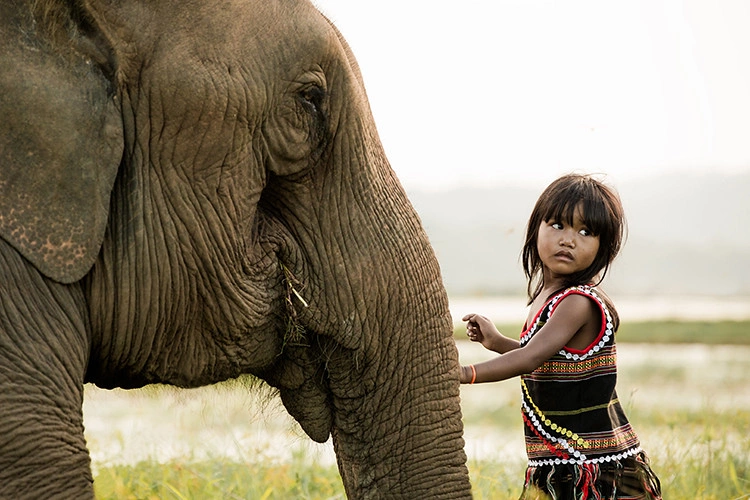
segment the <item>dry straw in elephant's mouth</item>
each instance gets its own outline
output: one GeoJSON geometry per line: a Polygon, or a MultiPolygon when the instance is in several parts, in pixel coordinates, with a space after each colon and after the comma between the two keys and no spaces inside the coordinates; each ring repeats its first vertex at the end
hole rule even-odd
{"type": "Polygon", "coordinates": [[[284,272],[284,280],[286,287],[286,294],[285,301],[287,313],[287,324],[284,336],[284,346],[307,346],[306,329],[298,319],[297,312],[293,301],[295,297],[305,308],[309,307],[308,303],[306,302],[297,289],[303,290],[304,286],[284,264],[279,263],[284,272]]]}

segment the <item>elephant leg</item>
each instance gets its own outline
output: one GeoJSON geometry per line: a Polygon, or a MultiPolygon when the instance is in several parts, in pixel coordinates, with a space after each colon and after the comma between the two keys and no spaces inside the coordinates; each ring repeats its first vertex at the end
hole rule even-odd
{"type": "Polygon", "coordinates": [[[83,433],[82,403],[83,397],[83,381],[88,355],[87,325],[83,311],[83,295],[78,285],[61,285],[43,277],[4,242],[0,239],[0,498],[93,498],[93,484],[88,453],[83,433]]]}

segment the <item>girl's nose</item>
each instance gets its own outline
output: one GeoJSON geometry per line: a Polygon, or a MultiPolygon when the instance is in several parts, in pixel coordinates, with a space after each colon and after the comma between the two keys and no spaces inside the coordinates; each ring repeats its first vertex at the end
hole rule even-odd
{"type": "Polygon", "coordinates": [[[572,235],[567,232],[563,232],[561,236],[560,245],[563,246],[571,247],[571,248],[575,247],[575,241],[572,235]]]}

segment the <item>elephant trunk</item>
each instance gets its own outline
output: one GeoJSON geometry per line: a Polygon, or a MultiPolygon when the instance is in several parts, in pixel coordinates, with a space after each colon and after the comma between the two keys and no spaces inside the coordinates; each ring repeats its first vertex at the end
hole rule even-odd
{"type": "Polygon", "coordinates": [[[395,289],[390,297],[380,297],[380,301],[401,309],[400,314],[386,313],[383,317],[390,318],[389,324],[371,320],[381,330],[375,335],[381,345],[373,346],[379,355],[374,363],[363,360],[360,365],[350,366],[346,359],[337,364],[335,356],[330,362],[328,372],[335,410],[334,426],[332,433],[341,474],[350,496],[381,498],[456,498],[467,496],[469,489],[465,461],[463,431],[459,401],[458,362],[447,301],[431,250],[425,248],[422,254],[428,256],[420,270],[433,278],[415,280],[399,293],[395,289]],[[363,384],[352,391],[352,383],[358,380],[363,384]]]}
{"type": "Polygon", "coordinates": [[[457,358],[452,340],[441,334],[447,329],[432,325],[424,330],[392,331],[394,337],[409,338],[411,343],[398,346],[399,355],[382,366],[365,367],[360,376],[364,379],[377,378],[374,383],[362,389],[366,392],[358,400],[359,408],[352,412],[347,391],[337,390],[336,386],[345,386],[337,377],[351,378],[358,375],[335,372],[335,368],[330,369],[336,412],[332,434],[341,474],[349,496],[368,498],[460,498],[468,494],[468,486],[458,386],[456,379],[457,358]]]}

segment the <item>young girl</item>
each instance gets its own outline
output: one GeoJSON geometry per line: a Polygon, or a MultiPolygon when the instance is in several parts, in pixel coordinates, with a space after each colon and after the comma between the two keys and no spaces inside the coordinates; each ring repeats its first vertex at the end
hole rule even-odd
{"type": "Polygon", "coordinates": [[[624,228],[624,216],[620,200],[615,192],[589,175],[567,175],[553,182],[542,194],[535,206],[528,223],[522,256],[524,270],[527,277],[530,312],[519,341],[503,336],[486,317],[476,314],[466,314],[468,338],[502,355],[486,362],[461,367],[461,383],[494,382],[521,375],[522,408],[528,463],[522,499],[535,498],[539,490],[555,499],[661,499],[660,482],[649,466],[648,459],[626,417],[615,390],[616,376],[615,332],[619,325],[619,318],[609,298],[597,287],[620,249],[624,228]]]}

